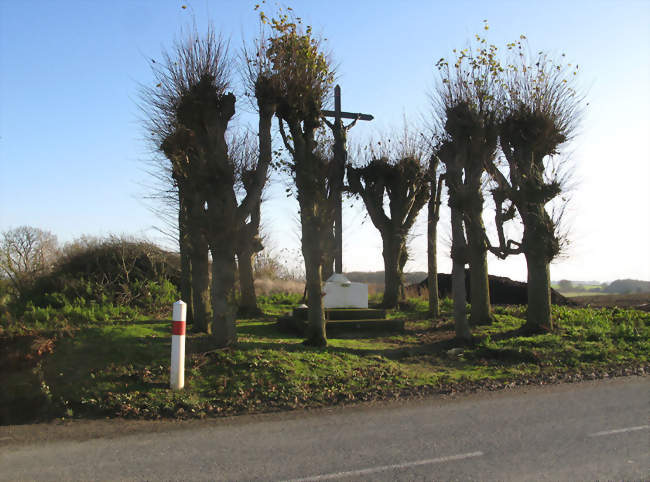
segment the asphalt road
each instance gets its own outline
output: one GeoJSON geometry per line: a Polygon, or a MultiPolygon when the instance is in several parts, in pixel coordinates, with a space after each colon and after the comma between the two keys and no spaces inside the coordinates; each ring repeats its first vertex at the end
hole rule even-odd
{"type": "Polygon", "coordinates": [[[152,424],[134,425],[143,428],[128,433],[110,422],[95,426],[97,431],[83,440],[66,437],[57,440],[50,426],[48,440],[20,442],[20,434],[39,427],[5,428],[0,433],[0,480],[49,479],[106,479],[349,480],[485,480],[492,479],[507,480],[650,479],[650,386],[648,378],[630,378],[536,388],[519,388],[502,392],[348,408],[247,417],[196,423],[157,424],[155,430],[146,429],[152,424]]]}

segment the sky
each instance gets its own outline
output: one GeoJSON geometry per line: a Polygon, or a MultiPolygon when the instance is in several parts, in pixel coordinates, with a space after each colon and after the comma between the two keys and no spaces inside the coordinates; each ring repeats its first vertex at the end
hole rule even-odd
{"type": "MultiPolygon", "coordinates": [[[[551,265],[551,279],[609,281],[620,278],[650,279],[650,6],[649,0],[495,1],[302,1],[291,2],[295,13],[323,37],[336,65],[344,110],[374,114],[375,121],[360,123],[349,132],[349,144],[357,147],[403,127],[405,120],[416,127],[431,114],[429,95],[434,87],[436,61],[465,46],[475,33],[482,33],[483,19],[489,22],[488,40],[500,46],[525,34],[533,51],[542,50],[580,65],[579,87],[588,101],[577,137],[562,151],[573,167],[574,179],[566,221],[571,243],[565,254],[551,265]]],[[[193,22],[202,33],[210,22],[229,43],[234,56],[260,32],[255,2],[243,0],[138,1],[0,1],[0,232],[26,224],[51,231],[64,243],[81,236],[129,235],[172,245],[156,228],[163,225],[147,199],[153,182],[148,171],[152,153],[145,139],[138,103],[140,86],[152,84],[151,59],[158,59],[193,22]]],[[[263,206],[263,225],[270,249],[293,269],[300,263],[297,203],[284,195],[285,182],[275,176],[263,206]]],[[[344,209],[344,271],[382,270],[381,238],[358,202],[344,209]]],[[[421,218],[413,228],[408,271],[426,270],[426,226],[421,218]]],[[[489,273],[526,280],[526,264],[522,255],[503,261],[489,258],[489,273]]],[[[440,272],[450,272],[448,214],[442,211],[438,259],[440,272]]],[[[239,96],[236,128],[255,121],[245,100],[239,96]]],[[[266,14],[273,14],[276,4],[267,1],[266,14]]]]}

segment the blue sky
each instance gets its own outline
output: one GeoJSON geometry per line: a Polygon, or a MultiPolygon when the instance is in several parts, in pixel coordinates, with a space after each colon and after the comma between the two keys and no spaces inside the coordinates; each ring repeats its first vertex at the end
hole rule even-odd
{"type": "MultiPolygon", "coordinates": [[[[337,64],[344,109],[373,113],[375,121],[353,128],[349,142],[360,144],[379,133],[400,127],[404,118],[416,123],[429,113],[428,96],[434,81],[434,62],[467,42],[487,18],[490,25],[489,40],[500,45],[525,33],[532,49],[561,54],[580,65],[580,82],[589,102],[578,138],[568,147],[578,181],[569,213],[572,244],[567,256],[552,266],[552,278],[608,280],[627,277],[650,279],[650,148],[650,1],[608,1],[374,1],[293,2],[295,12],[324,36],[337,64]]],[[[156,59],[194,19],[202,31],[210,20],[230,42],[234,53],[259,30],[253,2],[245,1],[20,1],[0,0],[0,231],[25,224],[48,229],[65,242],[81,235],[129,234],[156,238],[158,221],[144,202],[149,182],[145,162],[150,156],[138,116],[138,85],[151,83],[150,59],[156,59]]],[[[345,210],[345,270],[382,270],[380,238],[359,207],[345,210]]],[[[281,183],[270,189],[263,222],[274,249],[295,253],[299,245],[295,203],[285,199],[281,183]]],[[[425,268],[424,223],[416,225],[408,270],[425,268]]],[[[521,256],[501,263],[491,259],[490,272],[525,279],[525,260],[521,256]]],[[[442,270],[449,270],[444,224],[448,218],[442,217],[439,261],[442,270]]],[[[240,124],[250,119],[242,114],[240,124]]]]}

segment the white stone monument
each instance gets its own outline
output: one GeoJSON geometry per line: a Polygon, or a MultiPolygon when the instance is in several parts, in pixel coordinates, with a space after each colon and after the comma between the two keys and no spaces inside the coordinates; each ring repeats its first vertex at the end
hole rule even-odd
{"type": "Polygon", "coordinates": [[[368,308],[368,286],[362,283],[350,282],[343,274],[335,273],[325,282],[324,287],[325,296],[323,300],[324,308],[368,308]]]}

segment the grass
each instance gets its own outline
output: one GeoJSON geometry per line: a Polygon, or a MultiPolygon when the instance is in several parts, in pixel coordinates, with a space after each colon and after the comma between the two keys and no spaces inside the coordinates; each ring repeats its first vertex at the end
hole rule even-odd
{"type": "Polygon", "coordinates": [[[575,297],[588,296],[598,296],[603,294],[604,293],[600,292],[578,291],[563,291],[565,292],[560,292],[563,296],[571,298],[575,297]]]}
{"type": "Polygon", "coordinates": [[[538,383],[633,370],[649,365],[650,349],[650,313],[633,310],[553,307],[557,328],[553,333],[522,337],[518,330],[524,324],[525,307],[495,307],[496,323],[473,328],[476,344],[455,351],[450,300],[442,301],[443,316],[436,320],[427,319],[425,301],[413,299],[388,315],[406,318],[406,330],[401,333],[360,333],[331,338],[325,350],[302,346],[302,338],[278,330],[273,316],[286,311],[299,302],[300,295],[262,297],[260,301],[266,316],[238,321],[238,344],[230,349],[212,350],[210,337],[199,334],[187,334],[186,389],[174,393],[169,388],[170,322],[147,320],[97,322],[55,334],[24,335],[4,340],[16,355],[9,370],[3,370],[1,383],[7,388],[0,396],[2,423],[20,423],[42,419],[80,417],[199,417],[323,406],[434,393],[502,387],[514,383],[538,383]]]}

